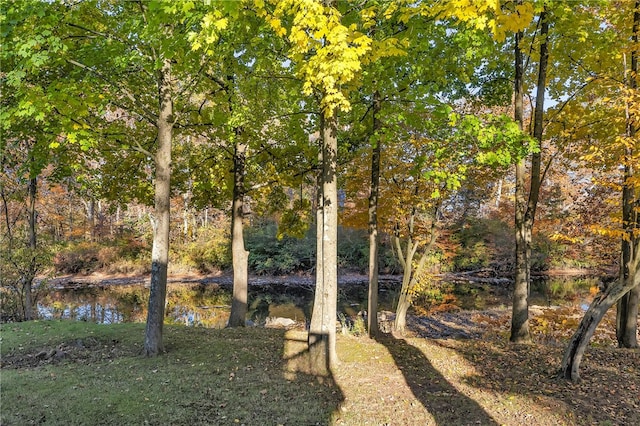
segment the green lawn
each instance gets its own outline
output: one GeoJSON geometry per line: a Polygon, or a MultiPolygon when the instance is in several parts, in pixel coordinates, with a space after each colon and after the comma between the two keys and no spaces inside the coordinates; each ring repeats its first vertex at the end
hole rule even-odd
{"type": "Polygon", "coordinates": [[[317,377],[304,373],[304,331],[255,328],[220,330],[171,326],[165,328],[166,353],[153,359],[140,356],[144,328],[142,324],[98,325],[84,322],[37,321],[1,325],[1,425],[63,425],[169,425],[318,425],[509,424],[628,424],[639,413],[638,388],[629,388],[629,383],[639,384],[640,358],[638,352],[598,348],[588,354],[581,384],[572,384],[556,379],[554,372],[563,348],[537,345],[515,346],[496,340],[430,340],[418,338],[396,339],[389,335],[376,341],[361,337],[339,336],[338,351],[341,362],[331,377],[317,377]],[[607,390],[607,395],[592,391],[592,386],[607,390]]]}

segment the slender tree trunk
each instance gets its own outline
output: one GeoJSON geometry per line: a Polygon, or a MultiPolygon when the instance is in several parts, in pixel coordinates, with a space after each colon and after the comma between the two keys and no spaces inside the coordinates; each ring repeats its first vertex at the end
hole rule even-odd
{"type": "MultiPolygon", "coordinates": [[[[633,253],[633,244],[639,238],[634,235],[634,230],[638,225],[638,214],[634,208],[636,201],[634,184],[630,183],[634,175],[632,165],[628,163],[625,166],[624,180],[622,192],[623,196],[622,205],[623,228],[625,235],[621,243],[621,257],[620,280],[625,281],[633,278],[629,266],[633,253]]],[[[638,306],[640,293],[640,287],[634,287],[617,302],[616,329],[616,335],[619,347],[624,348],[638,348],[637,333],[638,306]]],[[[628,148],[626,150],[627,158],[631,159],[632,150],[628,148]]]]}
{"type": "Polygon", "coordinates": [[[9,215],[8,203],[6,197],[4,189],[4,184],[0,181],[0,195],[2,199],[3,203],[3,211],[5,218],[5,223],[7,231],[8,249],[10,253],[13,248],[13,237],[12,233],[10,220],[9,215]]]}
{"type": "Polygon", "coordinates": [[[576,381],[580,379],[579,370],[581,361],[587,346],[597,327],[609,308],[615,304],[620,298],[631,290],[640,287],[640,239],[637,239],[632,247],[632,253],[631,260],[627,266],[630,272],[630,276],[625,280],[619,280],[614,284],[605,289],[604,292],[597,296],[591,304],[580,323],[576,332],[572,337],[565,352],[562,362],[561,369],[561,376],[572,381],[576,381]]]}
{"type": "Polygon", "coordinates": [[[503,179],[499,179],[498,182],[498,186],[496,192],[495,203],[495,207],[499,209],[502,195],[503,179]]]}
{"type": "Polygon", "coordinates": [[[394,330],[401,334],[405,333],[406,327],[406,319],[407,315],[411,302],[408,292],[401,292],[398,302],[396,312],[396,316],[394,322],[394,330]]]}
{"type": "MultiPolygon", "coordinates": [[[[545,10],[540,13],[541,28],[540,35],[541,39],[540,54],[536,99],[533,136],[538,142],[540,150],[532,154],[531,169],[531,179],[528,200],[525,191],[526,170],[525,159],[520,160],[516,166],[516,210],[515,215],[516,269],[513,300],[512,321],[510,341],[517,343],[530,341],[530,335],[528,321],[528,300],[530,287],[531,253],[532,236],[541,184],[541,151],[543,135],[544,102],[548,61],[548,46],[547,39],[549,27],[545,10]]],[[[515,51],[515,119],[522,130],[523,124],[523,80],[522,57],[519,44],[522,35],[519,32],[516,36],[515,51]]]]}
{"type": "MultiPolygon", "coordinates": [[[[406,317],[413,300],[413,293],[417,284],[417,280],[423,272],[427,259],[433,247],[433,243],[429,243],[423,250],[417,265],[413,266],[413,260],[417,247],[415,243],[410,250],[410,245],[407,245],[407,256],[403,265],[403,276],[402,285],[398,302],[394,324],[394,330],[400,333],[404,333],[406,328],[406,317]]],[[[435,241],[435,236],[432,240],[435,241]]]]}
{"type": "Polygon", "coordinates": [[[35,207],[37,191],[37,177],[33,177],[29,179],[28,204],[29,242],[30,254],[29,267],[26,276],[23,277],[23,282],[22,291],[24,295],[24,319],[30,322],[34,317],[33,312],[32,289],[34,279],[38,269],[36,252],[37,246],[36,221],[36,211],[35,207]]]}
{"type": "Polygon", "coordinates": [[[95,228],[96,230],[95,211],[95,199],[92,196],[86,204],[87,218],[89,229],[89,237],[90,241],[96,241],[96,235],[95,228]]]}
{"type": "Polygon", "coordinates": [[[245,250],[243,227],[245,185],[244,182],[247,145],[239,141],[241,131],[236,131],[236,140],[234,152],[234,178],[232,212],[232,252],[233,274],[233,298],[230,317],[228,327],[240,327],[245,325],[247,310],[248,278],[248,251],[245,250]]]}
{"type": "Polygon", "coordinates": [[[164,351],[162,336],[165,308],[169,246],[170,214],[170,190],[172,134],[174,119],[173,114],[171,72],[170,60],[165,59],[159,74],[159,115],[157,123],[158,131],[157,139],[158,143],[155,159],[155,217],[153,235],[152,260],[149,305],[145,331],[144,352],[147,356],[155,356],[164,351]]]}
{"type": "MultiPolygon", "coordinates": [[[[402,284],[397,306],[396,309],[396,314],[394,324],[394,330],[400,333],[404,333],[406,326],[406,317],[408,309],[412,302],[410,294],[410,290],[412,279],[412,267],[410,263],[403,262],[403,273],[402,284]]],[[[410,242],[407,245],[407,251],[410,251],[410,242]]],[[[395,244],[399,247],[399,242],[395,244]]]]}
{"type": "Polygon", "coordinates": [[[379,186],[382,136],[380,135],[381,125],[379,118],[381,107],[381,99],[379,91],[375,91],[373,98],[373,136],[371,140],[373,141],[371,167],[371,184],[368,208],[369,264],[368,310],[367,321],[368,336],[374,338],[379,332],[377,313],[378,313],[378,288],[379,258],[378,253],[379,249],[378,232],[378,204],[379,186]]]}
{"type": "MultiPolygon", "coordinates": [[[[515,206],[515,254],[516,264],[512,311],[512,320],[510,341],[515,342],[521,342],[530,340],[528,321],[529,268],[528,268],[529,260],[527,246],[527,229],[525,221],[526,209],[525,181],[526,173],[526,161],[523,157],[516,165],[515,206]]],[[[522,131],[523,125],[523,74],[522,53],[520,49],[521,31],[515,35],[515,80],[514,103],[515,109],[514,118],[522,131]]]]}
{"type": "Polygon", "coordinates": [[[404,333],[406,326],[406,316],[413,299],[412,295],[418,279],[421,275],[423,271],[428,257],[435,243],[437,236],[435,222],[435,214],[431,224],[430,233],[430,240],[422,249],[419,261],[414,266],[414,259],[421,243],[414,240],[414,224],[416,213],[416,209],[414,208],[409,221],[407,242],[403,251],[398,230],[395,237],[395,245],[403,272],[402,284],[395,317],[394,330],[400,333],[404,333]]]}
{"type": "Polygon", "coordinates": [[[318,225],[319,250],[317,256],[319,261],[316,279],[317,284],[309,333],[309,350],[313,368],[320,373],[327,373],[338,363],[336,348],[337,288],[337,215],[338,211],[337,198],[337,122],[335,116],[323,118],[321,123],[322,145],[322,205],[318,207],[322,213],[320,217],[322,228],[318,225]]]}
{"type": "MultiPolygon", "coordinates": [[[[627,266],[631,259],[633,242],[639,237],[633,231],[638,225],[638,212],[635,207],[639,198],[636,187],[633,183],[634,175],[638,172],[633,168],[632,160],[636,147],[628,144],[625,150],[625,161],[622,191],[622,210],[623,230],[626,237],[622,239],[622,255],[620,280],[628,280],[631,273],[627,266]]],[[[640,295],[640,287],[636,287],[626,294],[618,301],[617,308],[616,334],[619,347],[632,348],[638,347],[637,334],[637,323],[640,295]]],[[[638,57],[637,48],[634,48],[631,53],[631,69],[627,79],[629,88],[633,91],[637,90],[638,57]]],[[[637,130],[636,117],[627,106],[626,127],[626,133],[630,141],[635,141],[637,130]]],[[[640,1],[636,1],[634,15],[632,38],[632,45],[637,47],[640,22],[640,1]]]]}

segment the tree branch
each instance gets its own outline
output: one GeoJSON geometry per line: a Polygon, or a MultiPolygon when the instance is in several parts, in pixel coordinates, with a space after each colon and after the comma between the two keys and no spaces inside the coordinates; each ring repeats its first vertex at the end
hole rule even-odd
{"type": "Polygon", "coordinates": [[[141,109],[144,113],[153,118],[152,122],[157,121],[157,116],[153,113],[128,90],[120,86],[108,78],[103,74],[93,68],[72,59],[67,59],[67,62],[78,67],[96,75],[101,79],[113,86],[120,91],[130,100],[141,109]]]}

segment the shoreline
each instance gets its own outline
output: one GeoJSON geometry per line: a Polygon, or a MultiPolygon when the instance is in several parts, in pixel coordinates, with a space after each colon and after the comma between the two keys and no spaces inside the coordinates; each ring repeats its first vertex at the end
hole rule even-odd
{"type": "MultiPolygon", "coordinates": [[[[124,275],[103,274],[98,272],[87,275],[69,274],[54,277],[48,280],[49,285],[57,289],[91,287],[149,285],[150,274],[124,275]]],[[[436,275],[438,279],[446,281],[465,281],[509,286],[513,281],[512,277],[497,275],[494,271],[487,269],[473,271],[466,271],[451,273],[444,273],[436,275]]],[[[178,273],[169,275],[167,285],[189,284],[212,285],[216,284],[222,287],[233,287],[233,277],[232,273],[225,273],[205,275],[201,274],[178,273]]],[[[315,286],[315,275],[292,274],[287,276],[249,275],[249,286],[275,285],[313,287],[315,286]]],[[[572,269],[556,269],[532,274],[532,279],[544,279],[564,277],[608,277],[615,276],[609,272],[570,268],[572,269]]],[[[338,285],[368,285],[368,275],[364,274],[344,272],[338,274],[338,285]]],[[[379,275],[379,284],[399,284],[402,280],[402,275],[379,275]]],[[[38,278],[40,282],[46,278],[38,278]]]]}

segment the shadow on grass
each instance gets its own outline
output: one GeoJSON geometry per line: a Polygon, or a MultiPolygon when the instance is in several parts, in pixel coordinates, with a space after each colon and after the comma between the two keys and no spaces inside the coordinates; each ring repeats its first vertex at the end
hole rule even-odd
{"type": "Polygon", "coordinates": [[[376,340],[387,348],[394,360],[396,365],[402,372],[407,383],[415,396],[434,418],[438,425],[464,425],[468,424],[499,425],[476,401],[459,392],[432,364],[422,351],[403,339],[395,338],[390,334],[380,335],[376,340]]]}
{"type": "Polygon", "coordinates": [[[210,383],[206,376],[201,379],[206,387],[205,397],[200,400],[211,412],[204,416],[198,415],[198,421],[218,419],[219,423],[214,422],[209,424],[223,424],[227,421],[248,425],[279,424],[331,424],[335,413],[344,399],[343,393],[328,369],[317,370],[313,368],[304,332],[292,330],[260,328],[220,329],[216,335],[223,350],[211,348],[216,354],[209,364],[216,372],[220,370],[215,360],[226,358],[227,372],[221,372],[221,378],[210,383]]]}

